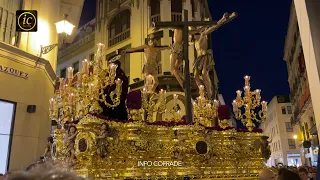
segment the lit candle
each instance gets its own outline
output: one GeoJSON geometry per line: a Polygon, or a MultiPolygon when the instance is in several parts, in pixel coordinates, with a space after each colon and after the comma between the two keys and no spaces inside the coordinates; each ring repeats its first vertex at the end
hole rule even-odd
{"type": "Polygon", "coordinates": [[[111,76],[115,76],[116,74],[116,70],[118,66],[119,65],[117,65],[113,63],[112,63],[108,66],[110,67],[109,70],[111,76]]]}
{"type": "Polygon", "coordinates": [[[67,78],[69,79],[73,79],[73,72],[75,70],[71,67],[69,67],[68,70],[67,78]]]}
{"type": "Polygon", "coordinates": [[[159,93],[161,97],[162,96],[164,95],[164,90],[162,88],[159,93]]]}
{"type": "Polygon", "coordinates": [[[246,95],[248,96],[250,92],[250,86],[247,86],[247,84],[244,88],[246,95]]]}
{"type": "Polygon", "coordinates": [[[122,82],[122,80],[118,78],[119,79],[115,80],[116,86],[117,88],[121,88],[122,82]]]}
{"type": "Polygon", "coordinates": [[[49,101],[49,110],[54,110],[54,99],[52,97],[49,101]]]}
{"type": "Polygon", "coordinates": [[[199,87],[199,93],[200,97],[204,97],[204,87],[205,86],[201,85],[199,87]]]}
{"type": "Polygon", "coordinates": [[[82,72],[86,74],[90,73],[89,72],[89,64],[87,60],[88,59],[86,59],[82,61],[82,72]]]}
{"type": "Polygon", "coordinates": [[[262,90],[258,89],[256,91],[255,89],[256,95],[256,99],[259,100],[261,99],[260,93],[261,91],[262,90]]]}
{"type": "Polygon", "coordinates": [[[266,101],[262,101],[261,103],[262,107],[262,111],[266,112],[267,110],[267,102],[266,101]]]}
{"type": "Polygon", "coordinates": [[[143,88],[142,93],[143,98],[146,99],[147,99],[147,92],[146,88],[143,88]]]}
{"type": "Polygon", "coordinates": [[[238,90],[236,91],[237,95],[237,99],[240,99],[242,94],[242,91],[238,90]]]}
{"type": "Polygon", "coordinates": [[[238,109],[236,100],[233,100],[232,104],[233,106],[233,111],[239,110],[238,109]]]}
{"type": "Polygon", "coordinates": [[[245,82],[245,86],[249,86],[250,84],[249,85],[250,77],[251,76],[246,75],[245,77],[244,75],[245,82]]]}
{"type": "Polygon", "coordinates": [[[90,84],[89,87],[89,91],[91,95],[93,92],[93,90],[94,84],[90,84]]]}

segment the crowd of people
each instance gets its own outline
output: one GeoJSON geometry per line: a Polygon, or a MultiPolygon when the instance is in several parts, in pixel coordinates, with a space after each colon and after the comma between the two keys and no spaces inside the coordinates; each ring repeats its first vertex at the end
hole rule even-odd
{"type": "Polygon", "coordinates": [[[316,180],[316,172],[317,168],[315,166],[309,167],[311,166],[303,166],[297,167],[293,166],[289,166],[275,167],[274,166],[270,168],[261,170],[259,174],[259,180],[316,180]]]}

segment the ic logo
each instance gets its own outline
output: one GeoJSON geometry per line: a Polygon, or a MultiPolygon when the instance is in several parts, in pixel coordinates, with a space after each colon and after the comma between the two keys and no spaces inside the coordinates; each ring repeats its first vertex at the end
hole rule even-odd
{"type": "Polygon", "coordinates": [[[19,32],[36,32],[37,30],[38,21],[37,16],[37,11],[35,10],[17,10],[16,13],[16,31],[19,32]]]}

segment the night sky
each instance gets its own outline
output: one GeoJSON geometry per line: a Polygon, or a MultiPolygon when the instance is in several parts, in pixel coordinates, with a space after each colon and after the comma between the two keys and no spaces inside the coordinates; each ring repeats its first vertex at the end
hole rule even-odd
{"type": "MultiPolygon", "coordinates": [[[[282,95],[289,94],[288,80],[287,73],[286,64],[283,58],[284,45],[289,17],[291,0],[271,0],[267,1],[247,0],[209,0],[209,6],[213,20],[219,20],[222,16],[224,12],[232,12],[234,11],[238,13],[238,17],[234,20],[212,34],[213,44],[213,49],[217,72],[219,79],[219,89],[225,99],[226,103],[230,104],[236,95],[235,90],[242,89],[244,82],[243,75],[251,75],[251,86],[253,90],[258,88],[262,90],[262,98],[269,101],[276,95],[282,95]]],[[[96,6],[96,0],[85,0],[83,11],[80,22],[79,27],[95,17],[96,6]]]]}

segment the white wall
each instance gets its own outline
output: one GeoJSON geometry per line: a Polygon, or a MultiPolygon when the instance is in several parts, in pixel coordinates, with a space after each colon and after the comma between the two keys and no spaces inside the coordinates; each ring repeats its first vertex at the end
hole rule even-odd
{"type": "Polygon", "coordinates": [[[319,22],[319,13],[320,5],[319,1],[311,0],[294,0],[298,22],[300,30],[301,39],[305,58],[307,73],[309,81],[311,97],[314,110],[315,118],[319,137],[320,129],[320,82],[318,64],[320,63],[320,59],[319,55],[314,52],[320,53],[319,34],[320,29],[319,22]],[[309,9],[308,9],[306,3],[311,3],[308,5],[309,9]],[[308,14],[308,10],[310,10],[309,15],[308,14]],[[316,8],[319,11],[315,11],[316,8]],[[312,4],[312,9],[310,8],[312,4]]]}

